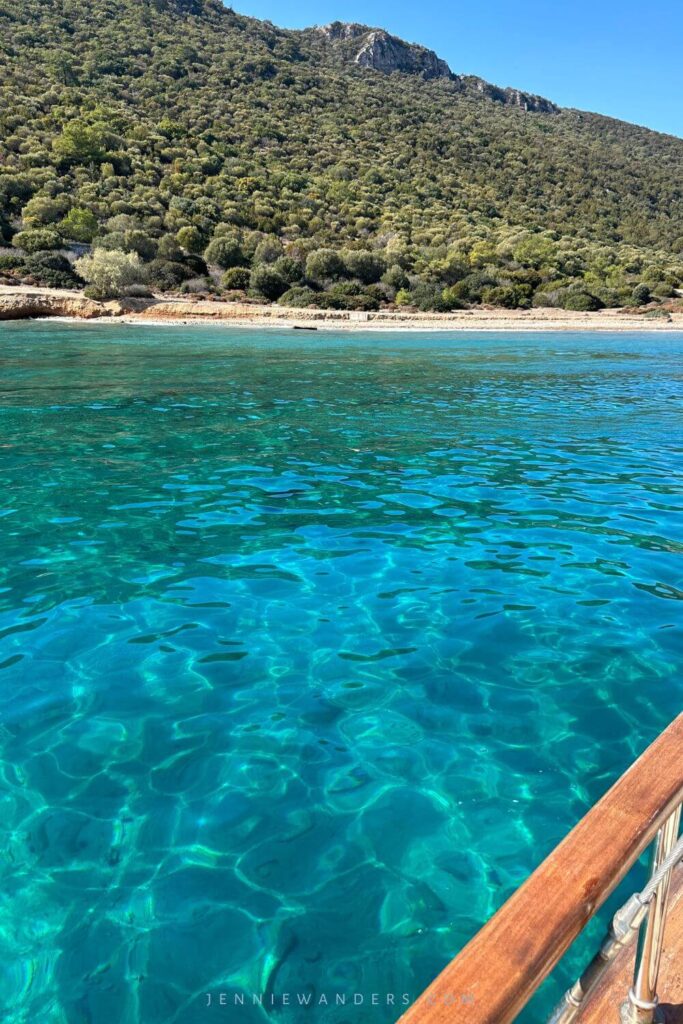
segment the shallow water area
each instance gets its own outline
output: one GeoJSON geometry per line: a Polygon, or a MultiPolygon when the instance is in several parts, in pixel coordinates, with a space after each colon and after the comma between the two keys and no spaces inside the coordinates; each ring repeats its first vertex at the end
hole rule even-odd
{"type": "MultiPolygon", "coordinates": [[[[0,770],[1,774],[0,1003],[10,1024],[195,1024],[214,1021],[390,1024],[441,968],[681,707],[683,334],[379,334],[73,324],[0,324],[0,770]]],[[[538,1023],[579,962],[571,959],[524,1021],[538,1023]]]]}

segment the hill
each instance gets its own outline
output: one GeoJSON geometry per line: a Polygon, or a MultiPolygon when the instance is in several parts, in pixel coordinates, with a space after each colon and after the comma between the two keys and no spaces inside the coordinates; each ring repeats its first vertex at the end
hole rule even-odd
{"type": "Polygon", "coordinates": [[[113,271],[78,265],[102,294],[144,277],[157,289],[250,293],[293,303],[362,308],[396,302],[426,308],[452,308],[481,301],[509,306],[545,303],[580,309],[667,297],[683,279],[683,141],[594,114],[559,109],[552,101],[455,73],[433,52],[367,26],[338,24],[295,32],[242,16],[212,0],[0,0],[0,49],[4,66],[0,93],[0,231],[13,248],[0,257],[5,276],[55,285],[78,282],[64,251],[74,254],[74,243],[112,251],[113,271]]]}

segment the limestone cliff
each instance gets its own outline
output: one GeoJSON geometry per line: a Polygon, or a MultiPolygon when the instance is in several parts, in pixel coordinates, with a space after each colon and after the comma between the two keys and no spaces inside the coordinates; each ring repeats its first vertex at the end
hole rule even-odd
{"type": "Polygon", "coordinates": [[[481,94],[496,102],[521,108],[527,111],[549,113],[557,113],[560,108],[545,98],[510,88],[501,88],[474,76],[463,76],[453,73],[447,63],[431,50],[423,46],[406,42],[384,30],[356,23],[345,23],[337,21],[328,25],[306,31],[322,40],[344,61],[385,74],[400,73],[418,76],[425,80],[446,79],[465,92],[481,94]]]}
{"type": "Polygon", "coordinates": [[[425,79],[446,78],[455,79],[447,63],[439,58],[434,52],[423,46],[407,43],[384,30],[353,23],[334,22],[315,31],[338,49],[345,59],[362,67],[371,68],[386,74],[401,72],[419,76],[425,79]]]}

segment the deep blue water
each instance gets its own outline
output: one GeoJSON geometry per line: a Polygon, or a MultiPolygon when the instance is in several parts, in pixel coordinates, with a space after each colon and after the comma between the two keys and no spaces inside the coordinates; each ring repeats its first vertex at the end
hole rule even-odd
{"type": "MultiPolygon", "coordinates": [[[[0,1003],[10,1024],[390,1023],[485,920],[681,707],[683,334],[354,335],[52,324],[0,324],[0,802],[0,1003]],[[334,1006],[336,993],[363,995],[363,1006],[334,1006]],[[205,1008],[206,994],[224,991],[229,1005],[205,1008]],[[275,1001],[274,1010],[251,1006],[253,992],[275,1001]],[[302,993],[319,1005],[306,1011],[295,1003],[302,993]]],[[[581,961],[576,953],[522,1019],[537,1023],[581,961]]]]}

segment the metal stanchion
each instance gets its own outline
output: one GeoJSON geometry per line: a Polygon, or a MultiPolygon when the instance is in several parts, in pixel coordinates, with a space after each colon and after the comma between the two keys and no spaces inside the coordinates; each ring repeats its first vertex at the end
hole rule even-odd
{"type": "MultiPolygon", "coordinates": [[[[667,907],[672,871],[672,866],[660,880],[650,902],[646,923],[642,931],[637,951],[633,986],[629,993],[628,1000],[621,1008],[622,1024],[652,1024],[663,1019],[658,1012],[657,984],[662,952],[667,907]]],[[[664,824],[658,834],[653,853],[652,874],[657,871],[672,851],[678,839],[681,815],[680,806],[664,824]]]]}

